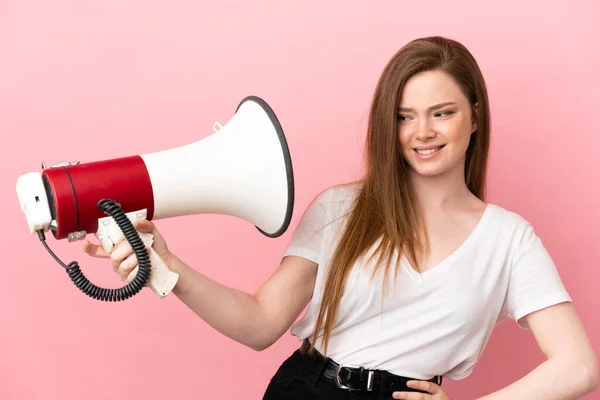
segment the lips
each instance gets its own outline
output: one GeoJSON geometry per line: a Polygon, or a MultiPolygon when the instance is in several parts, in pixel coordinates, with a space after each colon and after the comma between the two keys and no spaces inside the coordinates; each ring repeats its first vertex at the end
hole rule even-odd
{"type": "Polygon", "coordinates": [[[421,155],[430,155],[435,153],[442,149],[445,145],[441,145],[435,147],[431,146],[419,148],[415,148],[414,151],[421,155]]]}

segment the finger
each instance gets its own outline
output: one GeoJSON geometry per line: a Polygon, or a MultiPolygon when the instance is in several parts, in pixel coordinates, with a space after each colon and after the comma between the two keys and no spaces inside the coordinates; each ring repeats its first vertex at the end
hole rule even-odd
{"type": "Polygon", "coordinates": [[[433,394],[437,393],[439,390],[439,386],[434,383],[427,381],[412,380],[407,382],[407,387],[418,390],[427,393],[411,392],[393,392],[393,398],[398,399],[418,400],[419,399],[431,399],[433,394]]]}
{"type": "Polygon", "coordinates": [[[124,280],[124,282],[129,283],[134,279],[136,275],[139,268],[137,265],[136,265],[134,269],[129,272],[124,280]]]}
{"type": "Polygon", "coordinates": [[[153,222],[144,219],[136,221],[135,225],[137,230],[143,232],[150,233],[153,237],[153,242],[156,250],[161,256],[167,252],[168,252],[168,247],[166,241],[153,222]]]}
{"type": "Polygon", "coordinates": [[[418,389],[416,390],[424,391],[431,394],[435,394],[439,391],[439,386],[432,382],[428,381],[411,380],[413,381],[407,381],[407,386],[413,389],[418,389]]]}
{"type": "Polygon", "coordinates": [[[395,392],[391,395],[394,399],[415,400],[430,400],[433,398],[430,394],[414,392],[395,392]]]}
{"type": "MultiPolygon", "coordinates": [[[[119,267],[116,271],[120,276],[122,281],[131,281],[136,276],[136,272],[139,268],[139,262],[136,254],[132,253],[121,263],[119,267]]],[[[151,248],[146,246],[146,251],[150,252],[151,248]]]]}
{"type": "MultiPolygon", "coordinates": [[[[125,279],[122,279],[124,282],[129,283],[135,278],[139,269],[139,263],[137,262],[137,258],[134,253],[133,258],[135,260],[135,264],[133,269],[127,275],[125,279]]],[[[151,247],[146,247],[146,249],[149,253],[151,251],[151,247]]],[[[148,280],[144,286],[148,286],[148,280]]]]}
{"type": "Polygon", "coordinates": [[[109,258],[110,254],[106,252],[102,246],[93,244],[89,241],[86,239],[83,244],[83,248],[85,252],[89,255],[93,257],[104,258],[109,258]]]}
{"type": "Polygon", "coordinates": [[[110,257],[114,268],[119,268],[122,262],[134,252],[131,246],[128,241],[124,240],[115,246],[110,253],[110,257]]]}
{"type": "Polygon", "coordinates": [[[154,233],[156,228],[155,228],[154,224],[146,219],[140,219],[142,220],[137,220],[135,223],[135,228],[141,232],[154,233]]]}
{"type": "Polygon", "coordinates": [[[132,270],[138,265],[138,262],[137,257],[135,253],[132,253],[120,264],[119,269],[119,273],[123,276],[125,277],[129,275],[132,270]]]}

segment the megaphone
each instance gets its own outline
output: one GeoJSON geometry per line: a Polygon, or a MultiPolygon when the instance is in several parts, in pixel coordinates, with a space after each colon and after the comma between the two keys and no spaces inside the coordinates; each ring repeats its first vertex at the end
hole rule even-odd
{"type": "Polygon", "coordinates": [[[135,295],[147,284],[159,298],[165,297],[175,285],[179,276],[170,270],[153,250],[147,251],[152,242],[152,235],[138,231],[133,227],[137,219],[155,220],[194,214],[221,214],[236,217],[253,224],[260,233],[270,238],[277,238],[286,231],[291,220],[294,206],[294,180],[291,156],[282,126],[271,107],[260,97],[248,96],[239,103],[233,116],[225,125],[213,124],[215,131],[205,138],[190,144],[151,153],[86,163],[76,162],[59,163],[48,167],[43,163],[41,171],[27,173],[18,178],[16,188],[22,211],[25,215],[30,233],[36,232],[44,245],[56,261],[64,267],[75,285],[88,296],[103,301],[122,301],[135,295]],[[92,232],[107,252],[124,239],[129,241],[138,259],[138,265],[135,278],[125,286],[118,288],[101,288],[91,283],[81,271],[76,261],[66,265],[54,254],[45,241],[46,231],[50,231],[57,240],[80,241],[92,232]]]}

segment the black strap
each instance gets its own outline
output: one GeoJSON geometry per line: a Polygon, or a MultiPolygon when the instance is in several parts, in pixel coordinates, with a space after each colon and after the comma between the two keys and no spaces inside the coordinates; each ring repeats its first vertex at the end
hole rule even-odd
{"type": "MultiPolygon", "coordinates": [[[[351,390],[372,391],[416,391],[406,385],[408,381],[416,379],[407,377],[395,375],[383,370],[371,370],[358,367],[351,367],[341,366],[330,359],[322,375],[336,384],[351,390]]],[[[439,380],[438,376],[428,380],[429,381],[438,384],[439,380]]]]}
{"type": "MultiPolygon", "coordinates": [[[[344,387],[349,390],[374,391],[413,391],[421,392],[406,386],[406,382],[416,379],[395,375],[383,370],[370,370],[359,367],[341,366],[330,358],[325,359],[316,349],[313,356],[326,362],[322,376],[326,379],[340,387],[344,387]]],[[[428,380],[441,386],[442,380],[442,376],[436,376],[428,380]]],[[[301,347],[301,353],[305,355],[310,344],[305,340],[301,347]]]]}

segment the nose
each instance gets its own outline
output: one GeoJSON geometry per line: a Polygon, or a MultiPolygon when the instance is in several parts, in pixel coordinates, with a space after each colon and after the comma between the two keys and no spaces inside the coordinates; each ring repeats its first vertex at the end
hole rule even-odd
{"type": "Polygon", "coordinates": [[[419,120],[417,127],[417,131],[415,135],[416,139],[424,141],[435,137],[436,136],[436,132],[435,131],[431,126],[428,119],[424,118],[419,120]]]}

